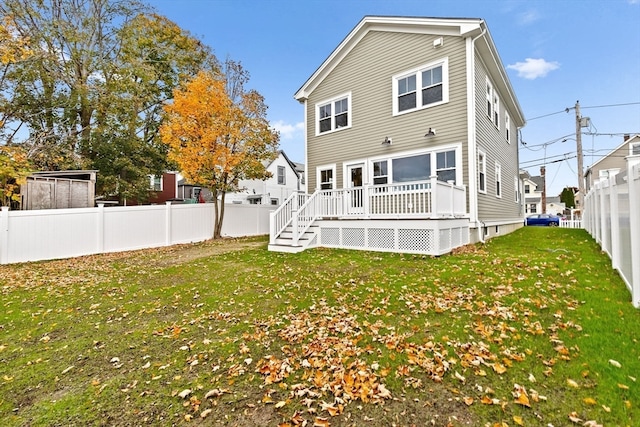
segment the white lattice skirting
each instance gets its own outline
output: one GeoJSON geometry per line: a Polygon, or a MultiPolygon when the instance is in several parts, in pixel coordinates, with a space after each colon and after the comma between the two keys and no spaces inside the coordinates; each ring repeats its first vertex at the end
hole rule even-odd
{"type": "Polygon", "coordinates": [[[317,246],[376,251],[441,255],[449,252],[453,249],[469,243],[469,219],[442,219],[440,220],[321,220],[316,223],[319,227],[317,246]]]}

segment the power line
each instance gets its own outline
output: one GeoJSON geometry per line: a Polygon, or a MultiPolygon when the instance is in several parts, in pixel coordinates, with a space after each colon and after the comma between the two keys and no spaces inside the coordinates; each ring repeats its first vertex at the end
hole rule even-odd
{"type": "MultiPolygon", "coordinates": [[[[579,108],[586,109],[605,108],[614,107],[627,106],[636,105],[640,105],[640,102],[632,102],[628,103],[612,104],[592,106],[582,107],[579,108]]],[[[525,119],[528,121],[536,120],[538,119],[547,117],[563,113],[567,113],[576,107],[568,107],[560,111],[554,112],[531,118],[525,119]]]]}

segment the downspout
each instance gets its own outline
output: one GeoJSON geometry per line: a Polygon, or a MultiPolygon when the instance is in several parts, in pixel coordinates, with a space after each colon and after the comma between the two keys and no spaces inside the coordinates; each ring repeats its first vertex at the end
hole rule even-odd
{"type": "Polygon", "coordinates": [[[469,196],[470,221],[475,225],[478,231],[478,240],[484,244],[483,231],[478,219],[478,205],[477,200],[478,196],[477,181],[477,173],[476,114],[475,68],[475,44],[476,40],[484,36],[486,32],[486,26],[479,35],[471,39],[467,38],[467,53],[466,57],[467,65],[467,97],[468,101],[467,108],[468,152],[469,196]]]}

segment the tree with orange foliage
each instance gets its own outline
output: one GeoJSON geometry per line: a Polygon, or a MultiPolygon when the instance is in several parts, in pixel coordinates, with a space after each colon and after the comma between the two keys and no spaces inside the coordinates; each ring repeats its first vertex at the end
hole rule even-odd
{"type": "Polygon", "coordinates": [[[263,98],[257,91],[243,89],[249,75],[239,63],[227,60],[224,75],[217,75],[204,71],[185,84],[183,88],[174,90],[174,102],[165,106],[166,117],[160,129],[162,140],[169,148],[169,160],[176,162],[186,179],[194,184],[209,188],[214,195],[215,211],[214,238],[220,238],[224,214],[225,193],[238,191],[238,181],[244,179],[267,179],[271,174],[266,170],[265,162],[274,159],[277,154],[279,134],[270,127],[266,117],[266,106],[263,98]]]}

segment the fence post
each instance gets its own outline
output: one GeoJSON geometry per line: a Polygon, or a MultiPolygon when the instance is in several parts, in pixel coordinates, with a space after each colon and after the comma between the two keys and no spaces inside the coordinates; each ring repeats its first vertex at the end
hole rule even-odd
{"type": "MultiPolygon", "coordinates": [[[[630,156],[626,158],[627,162],[627,174],[629,198],[630,220],[630,227],[631,259],[639,260],[640,254],[640,156],[630,156]]],[[[631,285],[632,303],[634,307],[640,308],[640,262],[632,262],[632,272],[631,285]]]]}
{"type": "Polygon", "coordinates": [[[170,201],[166,201],[165,204],[165,245],[170,247],[172,237],[171,233],[172,221],[172,205],[170,201]]]}
{"type": "Polygon", "coordinates": [[[98,214],[97,223],[97,253],[99,254],[104,253],[104,238],[105,234],[104,225],[104,210],[105,204],[99,202],[98,205],[97,216],[98,214]]]}
{"type": "Polygon", "coordinates": [[[610,176],[608,179],[609,182],[610,196],[609,204],[610,208],[610,229],[611,251],[612,267],[617,270],[620,270],[621,260],[621,255],[619,246],[620,242],[619,225],[619,213],[620,215],[618,204],[618,189],[615,176],[610,176]]]}
{"type": "Polygon", "coordinates": [[[8,251],[9,229],[9,207],[3,206],[0,211],[0,264],[8,264],[8,251]]]}

